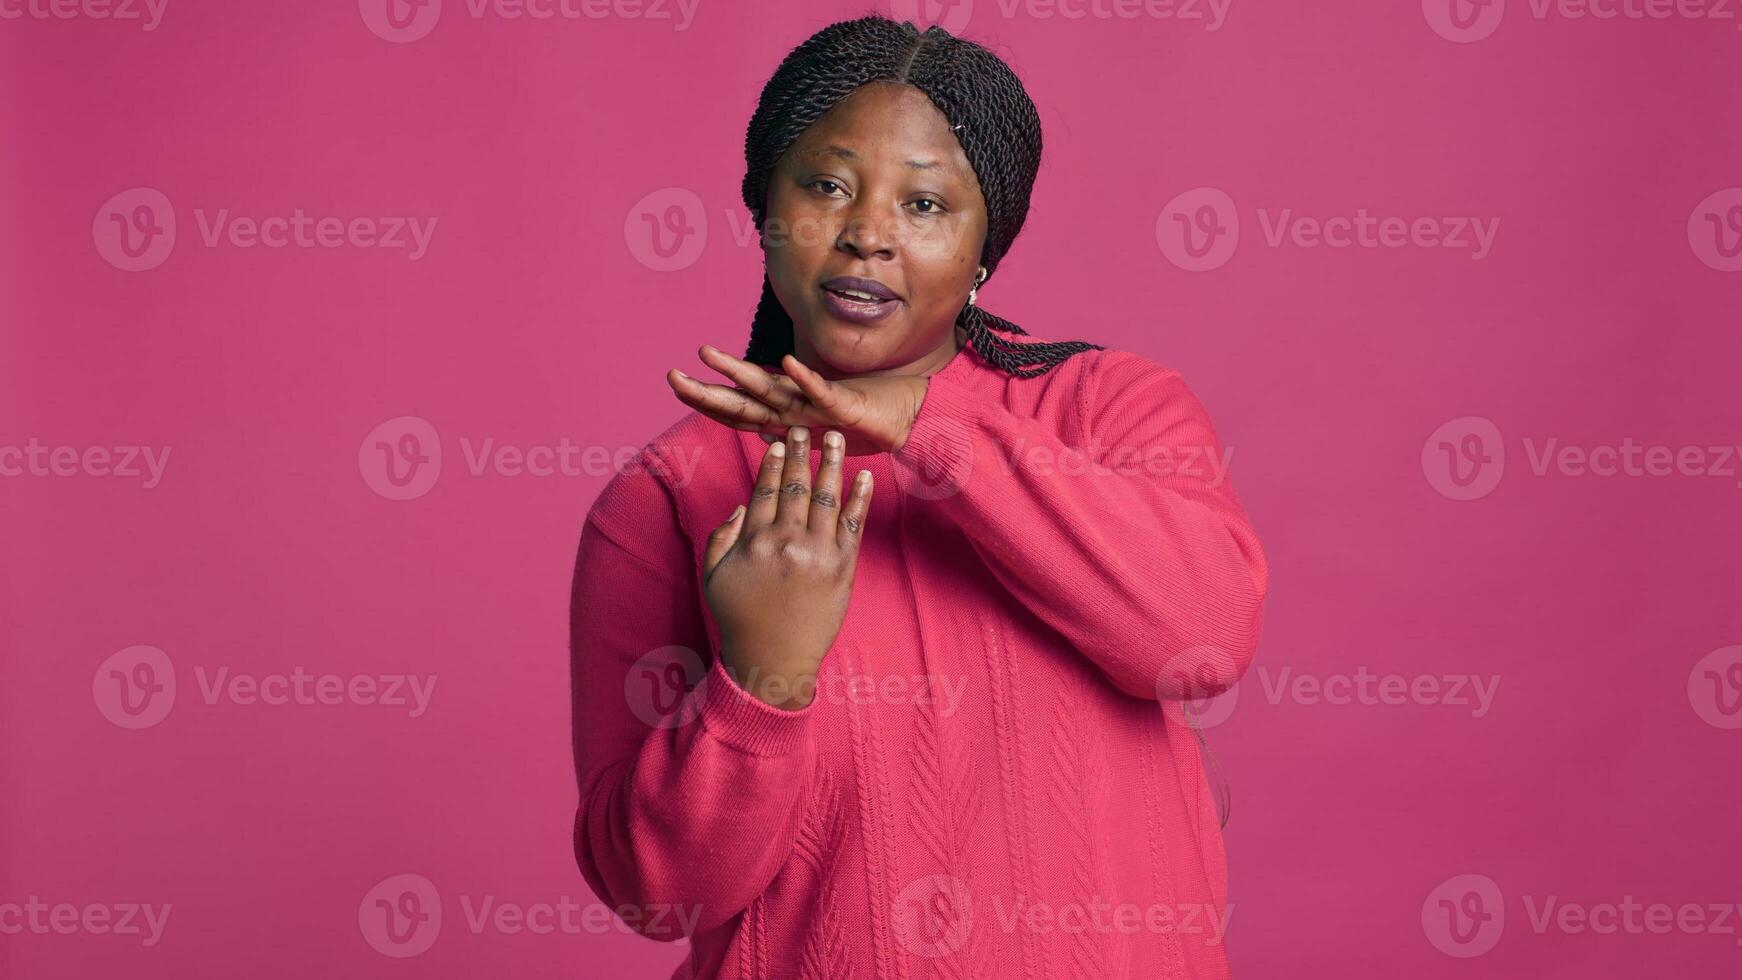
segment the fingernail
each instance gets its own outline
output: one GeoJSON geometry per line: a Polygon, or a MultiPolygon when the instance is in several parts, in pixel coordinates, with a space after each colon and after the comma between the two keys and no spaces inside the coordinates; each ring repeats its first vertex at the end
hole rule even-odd
{"type": "Polygon", "coordinates": [[[785,452],[785,444],[782,442],[773,442],[770,451],[776,457],[784,456],[785,452]]]}
{"type": "Polygon", "coordinates": [[[680,370],[676,370],[675,372],[679,378],[689,379],[689,376],[680,370]]]}
{"type": "Polygon", "coordinates": [[[802,441],[807,439],[809,435],[807,427],[801,426],[795,426],[790,430],[795,440],[802,441]]]}
{"type": "Polygon", "coordinates": [[[744,504],[739,504],[736,508],[731,517],[730,520],[736,520],[744,514],[746,507],[744,504]]]}
{"type": "Polygon", "coordinates": [[[840,448],[844,442],[844,438],[838,430],[830,430],[824,434],[825,443],[831,448],[840,448]]]}

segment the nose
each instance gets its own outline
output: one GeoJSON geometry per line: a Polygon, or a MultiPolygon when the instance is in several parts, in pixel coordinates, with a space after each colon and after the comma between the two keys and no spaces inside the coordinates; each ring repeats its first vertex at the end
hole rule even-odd
{"type": "Polygon", "coordinates": [[[853,254],[862,259],[874,256],[888,258],[894,255],[895,239],[892,230],[882,225],[878,219],[856,208],[848,217],[848,221],[836,241],[836,246],[853,254]]]}

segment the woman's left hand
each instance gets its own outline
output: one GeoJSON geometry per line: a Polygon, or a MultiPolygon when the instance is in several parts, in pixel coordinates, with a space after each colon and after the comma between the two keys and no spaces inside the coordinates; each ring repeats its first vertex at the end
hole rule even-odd
{"type": "Polygon", "coordinates": [[[666,377],[679,399],[699,412],[734,429],[759,432],[767,443],[784,437],[788,427],[801,424],[814,430],[839,429],[846,438],[847,456],[899,451],[908,437],[928,387],[927,378],[913,375],[860,377],[833,381],[821,377],[788,353],[780,363],[784,374],[774,373],[705,344],[699,351],[701,361],[736,382],[737,388],[702,382],[674,369],[666,377]]]}

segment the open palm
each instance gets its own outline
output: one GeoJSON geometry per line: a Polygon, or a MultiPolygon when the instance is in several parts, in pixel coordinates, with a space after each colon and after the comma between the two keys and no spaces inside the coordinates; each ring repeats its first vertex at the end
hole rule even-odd
{"type": "Polygon", "coordinates": [[[737,387],[706,383],[673,369],[666,378],[680,400],[701,413],[736,430],[760,432],[765,441],[783,438],[791,426],[838,430],[845,436],[847,456],[892,452],[903,446],[926,393],[927,379],[919,376],[879,376],[834,380],[824,379],[789,353],[781,361],[782,374],[772,372],[705,344],[698,353],[703,362],[733,380],[737,387]]]}

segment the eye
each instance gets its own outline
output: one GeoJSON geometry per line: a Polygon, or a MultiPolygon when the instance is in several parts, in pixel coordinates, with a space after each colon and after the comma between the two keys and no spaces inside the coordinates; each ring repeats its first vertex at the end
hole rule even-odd
{"type": "Polygon", "coordinates": [[[942,203],[930,198],[921,198],[914,202],[915,205],[928,204],[932,206],[929,210],[922,210],[918,213],[930,215],[942,213],[944,209],[942,203]]]}
{"type": "Polygon", "coordinates": [[[804,187],[817,187],[824,190],[825,195],[830,193],[823,185],[825,185],[829,188],[840,188],[840,185],[836,182],[826,178],[819,178],[806,183],[804,187]]]}

